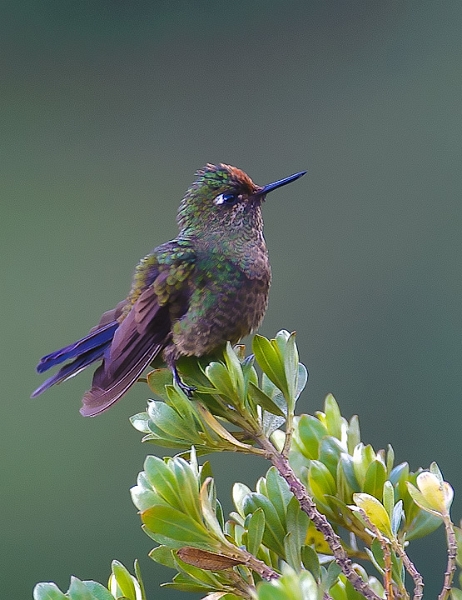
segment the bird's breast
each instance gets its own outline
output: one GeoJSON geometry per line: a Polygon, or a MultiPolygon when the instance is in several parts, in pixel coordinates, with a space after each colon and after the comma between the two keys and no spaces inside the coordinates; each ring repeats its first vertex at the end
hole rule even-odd
{"type": "Polygon", "coordinates": [[[262,260],[260,265],[250,273],[239,264],[225,257],[212,259],[208,256],[206,260],[197,262],[194,275],[190,280],[190,294],[188,311],[173,325],[173,342],[176,347],[178,356],[185,355],[201,356],[212,352],[227,341],[235,343],[258,327],[266,312],[271,275],[267,261],[262,260]]]}

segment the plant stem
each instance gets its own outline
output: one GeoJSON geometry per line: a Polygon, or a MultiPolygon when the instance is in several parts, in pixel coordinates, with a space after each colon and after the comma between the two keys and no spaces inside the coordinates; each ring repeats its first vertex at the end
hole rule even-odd
{"type": "Polygon", "coordinates": [[[438,600],[448,600],[452,586],[452,582],[456,567],[457,544],[454,529],[449,514],[448,514],[443,517],[445,527],[448,552],[448,560],[444,578],[444,581],[442,590],[438,597],[438,600]]]}
{"type": "Polygon", "coordinates": [[[396,553],[402,560],[406,570],[412,578],[414,582],[414,593],[413,600],[421,600],[423,596],[424,585],[422,576],[417,570],[415,566],[399,543],[396,542],[392,544],[393,549],[396,553]]]}
{"type": "Polygon", "coordinates": [[[260,575],[263,579],[270,580],[276,579],[280,577],[278,573],[269,567],[262,561],[258,559],[250,553],[245,550],[240,549],[239,553],[245,560],[244,564],[251,569],[260,575]]]}
{"type": "Polygon", "coordinates": [[[282,454],[284,457],[288,457],[290,449],[293,431],[293,413],[288,411],[285,428],[285,438],[284,445],[282,450],[282,454]]]}
{"type": "Polygon", "coordinates": [[[308,516],[318,531],[322,533],[332,552],[335,560],[356,591],[363,595],[368,600],[381,600],[380,598],[356,572],[353,568],[351,560],[342,546],[340,537],[335,532],[325,516],[319,512],[314,502],[303,485],[297,477],[291,467],[287,458],[277,451],[268,439],[263,435],[257,435],[257,440],[266,453],[268,458],[288,484],[292,492],[300,503],[301,508],[308,516]]]}
{"type": "MultiPolygon", "coordinates": [[[[374,533],[376,538],[379,542],[383,553],[384,565],[384,587],[386,598],[388,600],[393,600],[395,597],[392,576],[392,562],[390,544],[393,548],[393,543],[383,536],[380,531],[370,520],[363,509],[359,508],[359,513],[369,529],[374,533]]],[[[402,582],[398,582],[399,594],[397,598],[409,600],[409,595],[402,582]]]]}

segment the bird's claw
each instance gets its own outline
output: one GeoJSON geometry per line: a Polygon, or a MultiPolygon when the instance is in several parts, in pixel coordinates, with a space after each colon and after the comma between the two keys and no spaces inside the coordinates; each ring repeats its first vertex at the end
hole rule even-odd
{"type": "Polygon", "coordinates": [[[185,395],[190,399],[192,398],[193,394],[196,390],[197,388],[193,386],[189,386],[183,382],[176,368],[176,366],[173,370],[172,368],[173,374],[173,378],[174,382],[185,395]]]}
{"type": "Polygon", "coordinates": [[[188,398],[189,399],[191,399],[193,395],[197,388],[193,386],[189,386],[186,384],[180,379],[180,381],[176,382],[178,386],[185,394],[188,398]]]}

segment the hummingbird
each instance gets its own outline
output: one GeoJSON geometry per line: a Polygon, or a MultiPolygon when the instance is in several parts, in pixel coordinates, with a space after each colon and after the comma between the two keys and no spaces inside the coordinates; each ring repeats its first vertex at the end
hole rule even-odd
{"type": "Polygon", "coordinates": [[[177,216],[179,233],[176,238],[157,247],[139,262],[134,274],[129,295],[113,309],[104,313],[99,322],[85,337],[42,358],[37,367],[39,374],[61,363],[67,363],[33,392],[32,397],[36,397],[52,386],[68,379],[94,363],[101,361],[93,376],[91,389],[84,394],[80,411],[83,416],[95,416],[106,410],[126,393],[159,354],[172,372],[174,381],[189,398],[195,390],[183,382],[175,364],[183,356],[204,356],[216,351],[228,341],[234,344],[258,328],[266,312],[271,278],[271,270],[263,231],[262,204],[267,194],[300,178],[306,171],[299,172],[264,186],[256,185],[245,172],[228,164],[208,164],[196,172],[196,178],[181,201],[177,216]]]}

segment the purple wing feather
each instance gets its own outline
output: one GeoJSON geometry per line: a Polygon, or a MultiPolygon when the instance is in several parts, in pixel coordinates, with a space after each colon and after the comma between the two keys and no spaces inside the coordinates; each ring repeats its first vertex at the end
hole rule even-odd
{"type": "Polygon", "coordinates": [[[166,285],[170,274],[169,269],[159,269],[158,257],[161,264],[169,264],[170,255],[175,254],[179,263],[185,263],[194,268],[195,255],[193,249],[184,244],[170,242],[159,247],[138,265],[131,293],[127,299],[118,304],[116,308],[103,314],[99,323],[82,339],[42,358],[36,370],[41,373],[68,360],[72,360],[35,390],[31,397],[37,396],[50,387],[73,376],[94,362],[101,360],[101,364],[94,373],[92,387],[84,396],[81,414],[85,416],[94,416],[104,411],[120,398],[139,377],[144,370],[171,340],[171,318],[178,319],[187,311],[188,291],[188,284],[169,290],[167,303],[164,297],[161,304],[152,284],[156,279],[157,289],[161,289],[166,285]],[[125,316],[124,311],[128,304],[134,304],[125,316]],[[177,255],[180,247],[183,255],[177,255]]]}
{"type": "Polygon", "coordinates": [[[142,293],[130,312],[121,324],[115,333],[111,346],[105,354],[102,365],[95,372],[91,389],[84,395],[82,407],[80,411],[83,416],[94,416],[104,411],[118,400],[140,376],[143,371],[154,359],[167,343],[170,336],[170,322],[168,308],[159,306],[154,290],[150,287],[142,293]]]}

